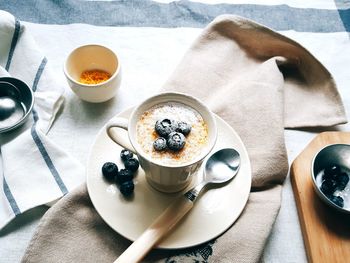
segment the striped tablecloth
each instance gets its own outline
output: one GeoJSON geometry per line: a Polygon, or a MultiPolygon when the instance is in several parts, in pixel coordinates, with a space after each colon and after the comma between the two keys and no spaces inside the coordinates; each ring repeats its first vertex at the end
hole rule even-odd
{"type": "MultiPolygon", "coordinates": [[[[158,91],[180,60],[183,54],[198,35],[203,27],[219,14],[229,13],[246,17],[268,26],[299,42],[318,58],[334,76],[348,113],[350,109],[350,77],[348,70],[350,63],[350,44],[349,40],[350,22],[350,4],[345,1],[313,1],[308,2],[287,0],[239,1],[205,1],[178,1],[172,2],[163,0],[155,1],[75,1],[71,0],[59,1],[29,0],[20,2],[15,1],[0,1],[0,9],[10,12],[25,24],[49,61],[58,79],[65,87],[65,105],[54,124],[48,136],[81,162],[86,163],[89,148],[97,132],[107,120],[117,113],[135,104],[158,91]],[[114,47],[120,56],[123,69],[122,85],[115,99],[103,104],[93,105],[80,101],[69,89],[62,71],[63,62],[70,50],[79,45],[89,43],[98,43],[114,47]]],[[[265,250],[262,262],[307,262],[289,177],[284,185],[282,206],[273,231],[265,250]]],[[[19,262],[39,220],[47,208],[42,206],[18,217],[0,232],[0,248],[1,262],[19,262]]],[[[289,160],[292,161],[318,131],[301,131],[285,130],[289,160]]],[[[336,128],[342,130],[349,130],[349,124],[336,128]]]]}

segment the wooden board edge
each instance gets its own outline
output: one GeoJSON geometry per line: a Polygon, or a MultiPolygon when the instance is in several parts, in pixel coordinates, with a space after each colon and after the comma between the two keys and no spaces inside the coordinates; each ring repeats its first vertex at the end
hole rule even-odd
{"type": "Polygon", "coordinates": [[[299,220],[303,238],[304,245],[306,249],[306,253],[308,260],[309,263],[313,262],[311,251],[309,236],[307,234],[307,227],[304,216],[303,215],[303,208],[300,204],[299,206],[298,203],[301,203],[301,197],[299,193],[298,194],[298,190],[295,179],[295,175],[293,167],[291,167],[290,173],[290,177],[295,201],[299,220]]]}

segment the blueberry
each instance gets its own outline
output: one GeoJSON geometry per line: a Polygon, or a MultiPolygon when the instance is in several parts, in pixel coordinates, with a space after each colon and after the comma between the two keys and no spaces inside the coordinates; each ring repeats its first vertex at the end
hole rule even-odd
{"type": "Polygon", "coordinates": [[[156,139],[153,144],[153,148],[157,151],[162,151],[166,149],[167,147],[167,143],[165,138],[161,137],[160,137],[156,139]]]}
{"type": "Polygon", "coordinates": [[[133,179],[133,172],[128,169],[121,169],[118,173],[116,177],[116,182],[117,184],[121,184],[125,182],[130,181],[133,179]]]}
{"type": "Polygon", "coordinates": [[[324,179],[331,179],[336,176],[336,175],[340,173],[340,166],[336,165],[337,164],[332,164],[325,168],[324,173],[324,179]]]}
{"type": "Polygon", "coordinates": [[[176,121],[168,119],[160,119],[162,120],[158,120],[155,125],[155,129],[159,136],[166,138],[167,138],[170,133],[175,132],[178,126],[176,121]]]}
{"type": "Polygon", "coordinates": [[[134,189],[134,185],[133,181],[127,181],[125,182],[120,185],[120,192],[125,196],[129,196],[133,193],[134,189]]]}
{"type": "Polygon", "coordinates": [[[173,132],[171,133],[170,133],[167,141],[167,145],[170,150],[177,151],[181,150],[184,147],[186,140],[183,134],[177,132],[173,132]]]}
{"type": "Polygon", "coordinates": [[[186,136],[190,133],[191,129],[191,125],[185,122],[181,121],[182,122],[178,122],[178,129],[177,127],[176,131],[181,133],[186,136]]]}
{"type": "Polygon", "coordinates": [[[129,159],[132,158],[133,158],[133,153],[130,151],[126,149],[123,149],[120,154],[120,156],[123,162],[124,162],[129,159]]]}
{"type": "Polygon", "coordinates": [[[349,181],[349,177],[347,173],[343,172],[341,173],[335,177],[335,178],[337,185],[337,189],[340,190],[344,190],[349,181]]]}
{"type": "Polygon", "coordinates": [[[139,161],[137,159],[133,158],[126,160],[124,164],[126,169],[130,170],[130,171],[134,172],[138,169],[139,165],[139,161]]]}
{"type": "Polygon", "coordinates": [[[333,203],[340,207],[344,207],[344,201],[342,197],[338,196],[332,196],[330,199],[333,203]]]}
{"type": "Polygon", "coordinates": [[[108,180],[113,180],[118,173],[118,168],[116,164],[112,162],[107,162],[103,164],[102,169],[102,173],[104,177],[108,180]]]}
{"type": "Polygon", "coordinates": [[[320,190],[321,188],[321,190],[325,195],[329,195],[333,194],[336,189],[336,182],[333,180],[324,180],[322,184],[320,190]]]}

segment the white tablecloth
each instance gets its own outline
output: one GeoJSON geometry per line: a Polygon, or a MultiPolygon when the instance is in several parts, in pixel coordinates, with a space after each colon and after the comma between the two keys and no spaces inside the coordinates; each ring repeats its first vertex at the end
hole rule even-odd
{"type": "MultiPolygon", "coordinates": [[[[65,58],[70,51],[77,46],[89,43],[96,43],[106,45],[114,49],[120,57],[122,68],[122,85],[115,98],[105,103],[99,104],[92,104],[84,102],[77,98],[66,84],[65,103],[48,136],[84,164],[87,162],[89,149],[99,129],[112,117],[117,113],[136,104],[147,97],[157,92],[179,62],[183,54],[202,29],[196,28],[155,28],[133,27],[101,27],[84,24],[60,25],[46,25],[34,23],[23,22],[29,29],[47,57],[49,62],[62,83],[66,83],[62,67],[65,58]]],[[[316,33],[304,32],[288,31],[279,31],[302,44],[322,62],[334,76],[349,117],[350,110],[350,76],[348,70],[350,63],[350,49],[349,34],[345,32],[316,33]]],[[[289,177],[284,184],[282,207],[262,259],[263,262],[306,262],[306,257],[293,195],[289,177]]],[[[39,207],[17,218],[0,233],[0,262],[18,262],[22,255],[31,237],[40,218],[47,208],[39,207]]],[[[285,130],[287,146],[290,163],[315,135],[322,130],[304,131],[285,130]]],[[[350,131],[350,125],[344,125],[335,129],[350,131]]]]}

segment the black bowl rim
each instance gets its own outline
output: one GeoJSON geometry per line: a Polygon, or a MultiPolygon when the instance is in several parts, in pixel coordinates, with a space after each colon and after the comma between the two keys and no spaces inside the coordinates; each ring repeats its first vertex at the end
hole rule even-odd
{"type": "Polygon", "coordinates": [[[0,128],[0,133],[4,133],[8,131],[12,130],[22,125],[25,121],[31,112],[33,108],[35,99],[34,97],[34,93],[33,92],[25,82],[17,78],[11,77],[0,77],[0,81],[5,82],[7,82],[17,87],[18,83],[24,87],[29,91],[30,95],[30,99],[31,103],[29,108],[28,108],[26,112],[21,119],[11,126],[0,128]]]}

